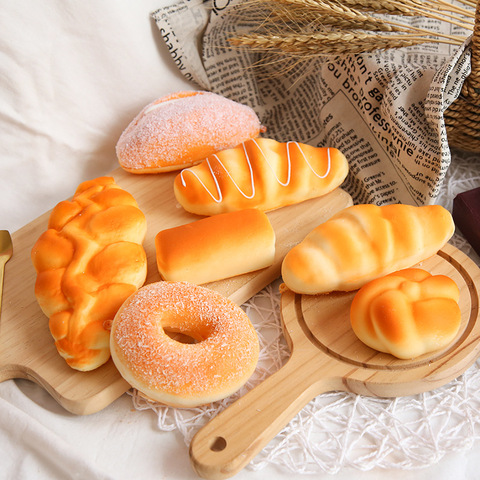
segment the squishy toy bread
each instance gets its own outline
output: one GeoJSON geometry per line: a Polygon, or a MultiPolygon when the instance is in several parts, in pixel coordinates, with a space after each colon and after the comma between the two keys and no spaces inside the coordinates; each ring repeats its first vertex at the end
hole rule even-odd
{"type": "Polygon", "coordinates": [[[290,290],[303,294],[318,294],[336,290],[349,291],[359,288],[369,281],[401,269],[408,268],[433,255],[450,239],[454,232],[454,224],[450,213],[443,206],[436,205],[419,207],[397,204],[381,206],[363,204],[346,208],[335,215],[308,234],[303,241],[289,251],[282,262],[282,274],[284,283],[290,290]]]}
{"type": "Polygon", "coordinates": [[[443,275],[433,275],[422,269],[412,268],[396,272],[369,282],[357,292],[351,305],[350,316],[352,328],[361,341],[375,350],[391,354],[401,359],[411,359],[447,346],[455,337],[460,327],[461,315],[459,304],[459,289],[452,279],[443,275]]]}
{"type": "Polygon", "coordinates": [[[255,137],[264,130],[255,112],[249,107],[212,93],[200,91],[185,91],[172,94],[156,100],[142,109],[121,135],[117,143],[116,150],[119,163],[126,171],[133,173],[155,173],[176,170],[195,164],[217,151],[233,147],[245,140],[255,137]]]}
{"type": "Polygon", "coordinates": [[[255,209],[248,209],[204,218],[188,224],[161,231],[157,235],[155,239],[157,264],[160,275],[164,280],[177,281],[186,281],[197,284],[201,284],[231,277],[267,267],[273,264],[275,253],[275,233],[266,214],[255,209]]]}
{"type": "Polygon", "coordinates": [[[42,310],[49,319],[49,327],[59,353],[72,368],[83,371],[95,369],[110,359],[109,336],[111,322],[122,303],[145,282],[147,265],[145,252],[141,244],[146,232],[146,219],[134,199],[130,194],[115,184],[113,178],[102,177],[80,184],[71,201],[60,202],[51,212],[47,229],[38,239],[32,249],[31,256],[36,272],[35,295],[42,310]]]}
{"type": "Polygon", "coordinates": [[[244,385],[256,368],[259,352],[258,337],[248,317],[241,308],[217,292],[203,287],[184,282],[170,282],[162,281],[143,286],[123,304],[114,319],[111,331],[111,346],[112,358],[117,368],[126,381],[148,398],[175,407],[194,407],[220,400],[232,394],[244,385]],[[172,333],[180,333],[192,339],[191,343],[178,341],[172,338],[172,333]]]}
{"type": "Polygon", "coordinates": [[[256,208],[263,211],[267,211],[327,194],[343,182],[348,172],[347,160],[341,152],[334,148],[319,148],[295,142],[280,143],[272,139],[256,138],[245,142],[232,149],[225,150],[209,157],[199,165],[183,170],[177,176],[174,183],[175,196],[184,209],[190,212],[202,215],[210,215],[248,208],[256,208]]]}

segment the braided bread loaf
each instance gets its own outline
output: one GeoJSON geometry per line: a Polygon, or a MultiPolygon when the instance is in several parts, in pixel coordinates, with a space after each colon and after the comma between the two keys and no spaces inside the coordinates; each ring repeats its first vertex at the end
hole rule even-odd
{"type": "Polygon", "coordinates": [[[349,291],[359,288],[370,280],[411,266],[435,254],[453,235],[455,227],[450,213],[443,206],[435,205],[418,207],[398,204],[380,206],[364,204],[352,206],[341,211],[309,233],[301,243],[289,250],[282,263],[282,274],[285,285],[295,293],[314,294],[324,293],[336,290],[349,291]]]}
{"type": "Polygon", "coordinates": [[[235,147],[207,157],[201,164],[184,170],[176,177],[174,184],[175,195],[180,204],[189,212],[201,215],[212,215],[250,208],[256,208],[262,211],[268,211],[327,194],[343,182],[348,172],[348,163],[343,154],[335,148],[318,148],[295,142],[280,143],[272,139],[256,138],[245,142],[235,147]]]}
{"type": "Polygon", "coordinates": [[[115,184],[113,178],[102,177],[80,184],[71,201],[60,202],[51,212],[48,228],[38,239],[32,249],[31,256],[37,275],[35,286],[35,295],[42,310],[49,319],[49,326],[57,348],[60,354],[72,368],[83,371],[94,369],[106,362],[110,356],[109,343],[109,327],[118,309],[127,297],[133,293],[145,282],[147,265],[145,252],[141,244],[146,234],[146,219],[132,196],[115,184]]]}

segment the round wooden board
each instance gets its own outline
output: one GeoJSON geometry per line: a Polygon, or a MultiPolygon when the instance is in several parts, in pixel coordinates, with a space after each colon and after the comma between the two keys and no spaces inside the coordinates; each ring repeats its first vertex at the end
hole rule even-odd
{"type": "Polygon", "coordinates": [[[480,270],[470,259],[457,249],[447,244],[440,252],[416,266],[428,271],[433,275],[447,275],[455,281],[460,291],[461,325],[455,339],[443,349],[408,360],[399,359],[391,355],[373,350],[358,339],[350,326],[350,306],[356,292],[337,292],[326,295],[310,296],[306,295],[300,296],[301,316],[292,320],[305,327],[312,341],[318,348],[330,357],[339,360],[348,370],[343,380],[350,384],[349,389],[356,393],[387,397],[403,396],[430,390],[442,385],[455,378],[475,361],[480,351],[479,294],[477,285],[480,284],[480,270]]]}
{"type": "Polygon", "coordinates": [[[414,394],[440,387],[463,373],[480,355],[479,297],[480,271],[477,265],[455,247],[447,244],[440,252],[418,266],[434,274],[444,274],[454,279],[460,289],[461,327],[455,340],[445,349],[411,360],[401,360],[389,355],[372,350],[357,339],[350,326],[349,313],[351,302],[356,292],[334,293],[312,296],[296,294],[287,289],[282,292],[281,310],[284,333],[291,350],[291,357],[283,367],[217,416],[197,433],[190,446],[190,455],[194,470],[205,479],[229,478],[240,470],[315,396],[328,391],[348,391],[369,396],[392,397],[414,394]]]}

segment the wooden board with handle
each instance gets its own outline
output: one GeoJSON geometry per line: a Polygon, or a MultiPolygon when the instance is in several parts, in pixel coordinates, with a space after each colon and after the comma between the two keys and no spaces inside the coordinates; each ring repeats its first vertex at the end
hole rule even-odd
{"type": "Polygon", "coordinates": [[[480,325],[479,304],[480,270],[474,262],[453,246],[447,244],[441,251],[418,266],[434,274],[442,274],[451,277],[460,288],[461,327],[454,341],[444,349],[410,360],[402,360],[371,349],[358,340],[350,326],[349,315],[351,302],[356,292],[336,293],[313,296],[296,294],[288,290],[283,291],[281,301],[282,325],[292,355],[283,367],[219,414],[196,434],[190,445],[190,457],[195,470],[202,478],[215,479],[228,478],[237,473],[315,396],[328,391],[345,391],[369,396],[392,397],[416,394],[438,388],[462,374],[480,356],[480,325]]]}
{"type": "MultiPolygon", "coordinates": [[[[2,310],[0,320],[0,381],[16,378],[30,379],[43,387],[66,409],[77,414],[89,414],[100,410],[108,405],[130,388],[118,373],[112,361],[91,372],[81,372],[71,369],[58,354],[48,328],[48,320],[38,306],[34,293],[36,274],[30,258],[30,252],[36,240],[46,230],[50,211],[41,216],[13,234],[13,256],[6,266],[2,310]]],[[[273,265],[266,269],[206,285],[228,297],[238,304],[242,304],[274,280],[279,278],[281,262],[289,249],[301,240],[311,230],[320,223],[352,203],[350,196],[340,188],[325,196],[267,213],[276,233],[276,257],[273,265]]],[[[119,185],[134,196],[147,219],[147,235],[144,245],[148,260],[147,283],[159,281],[160,277],[156,265],[154,238],[160,230],[191,222],[201,218],[184,211],[176,201],[173,191],[175,172],[156,175],[132,175],[119,168],[111,174],[119,185]]]]}

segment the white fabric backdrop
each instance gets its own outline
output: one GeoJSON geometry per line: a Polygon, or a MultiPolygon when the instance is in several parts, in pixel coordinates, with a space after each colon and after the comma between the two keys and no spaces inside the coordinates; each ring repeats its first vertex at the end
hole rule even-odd
{"type": "MultiPolygon", "coordinates": [[[[0,228],[15,231],[71,194],[81,181],[105,174],[117,167],[114,146],[121,132],[141,107],[155,98],[177,90],[193,89],[176,70],[148,14],[167,0],[122,0],[85,1],[64,0],[22,1],[0,0],[0,228]]],[[[77,417],[65,411],[39,387],[25,379],[0,383],[0,479],[132,479],[196,479],[189,463],[188,450],[179,432],[160,432],[154,411],[135,411],[130,395],[126,394],[102,412],[86,417],[77,417]]],[[[391,479],[475,479],[480,471],[479,445],[475,444],[471,452],[448,455],[437,464],[427,469],[408,472],[377,470],[353,473],[359,480],[383,478],[387,473],[391,479]]],[[[236,479],[303,479],[308,477],[281,473],[269,467],[259,472],[244,469],[236,479]]],[[[339,480],[352,477],[352,471],[342,471],[334,477],[339,480]]],[[[332,478],[321,474],[314,478],[332,478]]]]}

